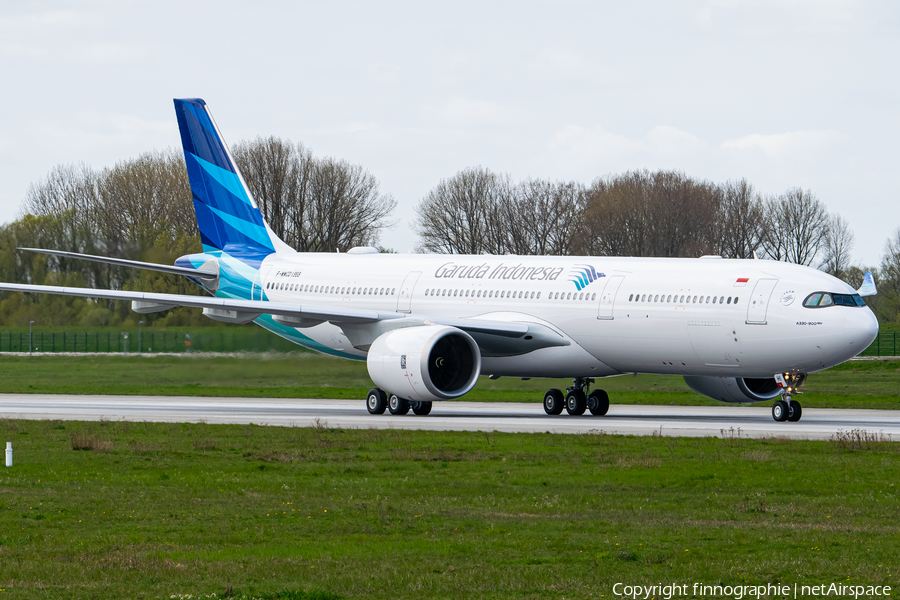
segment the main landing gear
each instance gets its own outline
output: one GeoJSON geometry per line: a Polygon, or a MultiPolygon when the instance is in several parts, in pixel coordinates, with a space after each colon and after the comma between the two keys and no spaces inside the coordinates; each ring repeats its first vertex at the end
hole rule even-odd
{"type": "Polygon", "coordinates": [[[387,409],[392,415],[399,416],[406,415],[411,409],[415,415],[424,416],[430,414],[432,407],[432,402],[416,401],[411,401],[401,398],[394,394],[389,396],[383,391],[377,388],[373,388],[368,394],[366,403],[369,414],[383,414],[387,409]]]}
{"type": "Polygon", "coordinates": [[[782,391],[782,399],[775,402],[772,408],[772,415],[774,420],[780,422],[796,422],[800,420],[802,415],[802,408],[799,402],[792,397],[803,393],[798,389],[805,383],[807,376],[805,373],[785,373],[776,375],[775,379],[782,391]]]}
{"type": "Polygon", "coordinates": [[[599,416],[607,414],[609,407],[609,396],[604,390],[596,389],[588,394],[586,392],[594,381],[594,378],[577,378],[573,380],[573,385],[567,388],[565,396],[559,389],[550,389],[545,394],[543,404],[545,412],[549,415],[559,415],[565,407],[568,414],[576,416],[584,414],[586,410],[590,410],[591,414],[599,416]]]}

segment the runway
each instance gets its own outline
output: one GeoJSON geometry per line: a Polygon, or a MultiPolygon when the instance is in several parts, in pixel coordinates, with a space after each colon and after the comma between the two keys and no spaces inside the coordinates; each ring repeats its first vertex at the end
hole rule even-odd
{"type": "Polygon", "coordinates": [[[116,420],[162,422],[197,422],[309,427],[318,425],[334,428],[381,428],[447,431],[547,432],[565,434],[601,433],[630,435],[701,436],[781,437],[796,439],[828,439],[840,431],[862,430],[900,441],[900,410],[820,409],[804,408],[802,420],[797,423],[778,423],[772,419],[769,405],[750,407],[726,405],[707,407],[628,405],[612,405],[607,416],[547,416],[539,403],[436,402],[430,416],[369,415],[362,400],[263,399],[199,397],[93,396],[30,394],[0,394],[0,418],[79,420],[116,420]]]}

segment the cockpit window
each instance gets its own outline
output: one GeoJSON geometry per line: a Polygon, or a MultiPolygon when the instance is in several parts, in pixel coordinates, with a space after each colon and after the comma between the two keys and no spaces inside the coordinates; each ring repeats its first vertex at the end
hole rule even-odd
{"type": "Polygon", "coordinates": [[[820,292],[816,292],[807,296],[802,305],[808,308],[822,308],[835,305],[843,306],[858,307],[866,306],[859,294],[844,294],[820,292]]]}

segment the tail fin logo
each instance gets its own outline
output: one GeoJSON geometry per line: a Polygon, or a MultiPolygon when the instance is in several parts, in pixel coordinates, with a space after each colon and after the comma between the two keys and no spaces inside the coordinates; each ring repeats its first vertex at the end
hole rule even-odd
{"type": "Polygon", "coordinates": [[[583,289],[598,279],[605,277],[604,273],[597,272],[593,266],[589,265],[577,265],[569,272],[569,281],[574,283],[578,291],[583,289]]]}
{"type": "Polygon", "coordinates": [[[175,99],[175,106],[193,197],[198,226],[205,251],[224,250],[228,247],[243,249],[238,254],[265,255],[274,252],[273,244],[261,214],[241,179],[233,160],[210,115],[205,102],[200,99],[175,99]]]}

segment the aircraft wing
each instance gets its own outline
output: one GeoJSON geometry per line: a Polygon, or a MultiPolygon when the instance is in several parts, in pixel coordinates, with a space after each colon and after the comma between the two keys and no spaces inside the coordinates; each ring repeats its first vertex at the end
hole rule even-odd
{"type": "Polygon", "coordinates": [[[0,291],[39,293],[132,302],[132,309],[139,313],[157,312],[180,306],[202,308],[206,316],[216,320],[235,323],[246,323],[264,314],[272,315],[275,321],[285,325],[302,328],[328,322],[339,326],[359,341],[359,347],[367,347],[373,338],[385,331],[400,327],[430,324],[446,325],[459,328],[473,335],[485,351],[493,355],[530,351],[540,347],[570,345],[567,340],[547,326],[537,323],[458,318],[441,318],[419,315],[361,309],[342,308],[253,300],[133,291],[7,283],[0,283],[0,291]]]}
{"type": "MultiPolygon", "coordinates": [[[[383,320],[401,318],[406,315],[367,310],[298,305],[285,303],[202,296],[132,291],[6,283],[0,283],[0,291],[12,291],[49,294],[124,301],[132,301],[136,312],[155,312],[178,306],[196,307],[214,311],[234,311],[238,313],[261,315],[268,314],[320,322],[327,321],[338,323],[371,323],[383,320]]],[[[248,317],[243,323],[253,319],[248,317]]]]}

